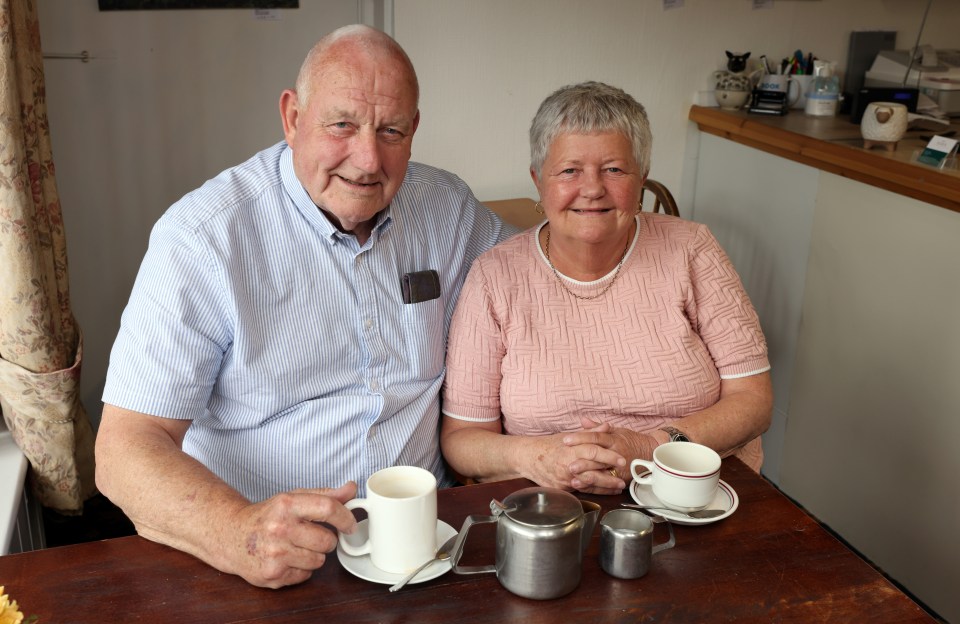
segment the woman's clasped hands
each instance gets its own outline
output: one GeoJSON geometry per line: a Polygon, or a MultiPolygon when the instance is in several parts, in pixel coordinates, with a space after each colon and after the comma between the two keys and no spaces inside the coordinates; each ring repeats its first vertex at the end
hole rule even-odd
{"type": "Polygon", "coordinates": [[[569,487],[581,492],[597,494],[616,494],[621,492],[629,481],[629,461],[637,457],[650,458],[657,443],[652,437],[627,429],[614,427],[607,423],[599,423],[589,418],[581,417],[582,431],[562,434],[562,442],[565,447],[573,451],[575,458],[567,466],[569,477],[569,487]]]}

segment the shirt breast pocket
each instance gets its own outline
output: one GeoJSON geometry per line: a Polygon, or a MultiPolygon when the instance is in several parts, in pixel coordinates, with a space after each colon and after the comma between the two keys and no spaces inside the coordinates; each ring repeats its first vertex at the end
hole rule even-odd
{"type": "Polygon", "coordinates": [[[426,380],[439,377],[444,365],[446,336],[444,330],[444,302],[442,298],[437,298],[427,301],[403,305],[402,328],[407,349],[406,355],[413,377],[419,380],[426,380]]]}

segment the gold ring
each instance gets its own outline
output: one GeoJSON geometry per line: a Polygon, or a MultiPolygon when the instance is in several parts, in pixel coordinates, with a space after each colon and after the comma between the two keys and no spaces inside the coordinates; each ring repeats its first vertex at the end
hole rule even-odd
{"type": "Polygon", "coordinates": [[[611,468],[607,471],[614,477],[617,478],[619,478],[619,476],[615,468],[611,468]]]}

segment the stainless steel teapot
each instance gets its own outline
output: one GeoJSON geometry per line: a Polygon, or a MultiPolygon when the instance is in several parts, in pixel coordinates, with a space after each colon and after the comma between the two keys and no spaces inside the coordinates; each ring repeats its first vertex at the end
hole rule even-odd
{"type": "Polygon", "coordinates": [[[473,524],[496,523],[496,565],[476,566],[461,566],[455,563],[453,570],[459,574],[471,574],[495,572],[501,584],[512,593],[532,599],[552,599],[568,594],[580,583],[583,554],[589,544],[601,507],[595,503],[580,500],[568,492],[553,488],[531,487],[513,492],[501,502],[493,500],[490,505],[493,516],[470,515],[466,518],[455,547],[453,561],[458,562],[460,550],[470,528],[473,524]]]}

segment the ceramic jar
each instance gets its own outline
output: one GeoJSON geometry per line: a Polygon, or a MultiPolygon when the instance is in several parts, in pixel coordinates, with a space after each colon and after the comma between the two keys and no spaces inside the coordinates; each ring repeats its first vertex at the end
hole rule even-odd
{"type": "Polygon", "coordinates": [[[905,134],[908,122],[907,108],[903,104],[888,102],[873,102],[868,104],[864,112],[861,123],[861,133],[864,140],[864,149],[870,149],[875,146],[879,146],[891,151],[895,150],[898,142],[905,134]]]}
{"type": "Polygon", "coordinates": [[[750,91],[752,88],[752,79],[751,75],[740,73],[735,73],[728,71],[718,71],[714,73],[715,87],[716,91],[750,91]]]}
{"type": "Polygon", "coordinates": [[[718,105],[721,109],[728,110],[738,110],[744,106],[750,98],[751,92],[747,90],[716,90],[714,93],[718,105]]]}
{"type": "Polygon", "coordinates": [[[715,85],[715,98],[720,108],[728,110],[738,110],[749,102],[757,75],[756,71],[750,74],[744,73],[736,73],[724,70],[714,72],[713,77],[715,85]]]}

